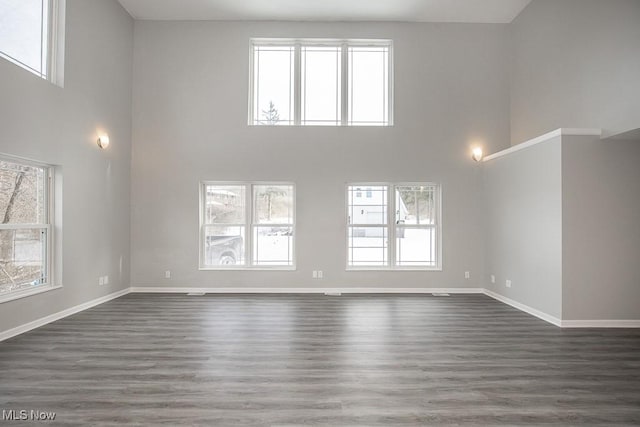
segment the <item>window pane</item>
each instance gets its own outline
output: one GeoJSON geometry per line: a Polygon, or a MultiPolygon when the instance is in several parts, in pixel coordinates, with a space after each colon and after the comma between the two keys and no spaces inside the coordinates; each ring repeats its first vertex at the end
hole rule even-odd
{"type": "Polygon", "coordinates": [[[387,256],[388,238],[386,227],[349,227],[349,232],[348,241],[349,245],[348,250],[348,262],[350,266],[388,266],[387,256]]]}
{"type": "Polygon", "coordinates": [[[401,186],[396,188],[396,222],[399,224],[417,224],[432,225],[436,224],[435,195],[435,186],[401,186]]]}
{"type": "Polygon", "coordinates": [[[204,264],[208,266],[241,265],[245,263],[244,257],[245,227],[239,226],[219,227],[221,226],[205,226],[204,257],[204,264]]]}
{"type": "Polygon", "coordinates": [[[436,267],[436,232],[435,228],[412,228],[398,227],[396,230],[396,265],[401,266],[423,266],[436,267]]]}
{"type": "Polygon", "coordinates": [[[0,52],[6,57],[40,75],[46,75],[48,20],[48,0],[0,0],[0,52]]]}
{"type": "Polygon", "coordinates": [[[45,169],[37,167],[0,160],[0,223],[7,224],[42,224],[46,222],[45,197],[46,186],[45,169]]]}
{"type": "Polygon", "coordinates": [[[286,125],[293,124],[294,116],[294,56],[295,50],[293,46],[254,46],[254,124],[273,125],[286,125]]]}
{"type": "Polygon", "coordinates": [[[11,292],[25,289],[42,284],[46,282],[45,260],[46,240],[46,229],[26,229],[0,230],[0,295],[11,292]]]}
{"type": "Polygon", "coordinates": [[[388,209],[387,186],[348,186],[348,207],[349,223],[357,225],[378,224],[387,224],[387,211],[388,209]]]}
{"type": "Polygon", "coordinates": [[[306,47],[302,46],[301,51],[302,124],[321,125],[339,125],[341,120],[341,47],[306,47]]]}
{"type": "Polygon", "coordinates": [[[294,210],[293,201],[293,186],[289,185],[255,185],[254,188],[255,213],[254,217],[256,223],[263,224],[293,224],[293,214],[294,210]]]}
{"type": "Polygon", "coordinates": [[[212,185],[205,185],[206,196],[205,217],[204,224],[241,224],[245,222],[245,186],[239,185],[226,186],[212,185]]]}
{"type": "Polygon", "coordinates": [[[348,99],[349,111],[349,125],[388,125],[388,59],[389,47],[349,47],[348,53],[349,61],[348,71],[349,77],[349,95],[348,99]]]}
{"type": "Polygon", "coordinates": [[[254,228],[254,242],[253,261],[254,265],[273,266],[289,266],[293,265],[293,227],[280,227],[258,226],[254,228]]]}

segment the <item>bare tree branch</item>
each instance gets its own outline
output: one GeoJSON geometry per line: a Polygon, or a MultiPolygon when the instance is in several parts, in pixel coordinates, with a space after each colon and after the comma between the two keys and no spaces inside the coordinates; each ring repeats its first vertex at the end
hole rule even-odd
{"type": "Polygon", "coordinates": [[[3,220],[2,224],[7,224],[11,219],[14,203],[15,205],[15,200],[18,194],[24,178],[25,174],[24,172],[19,172],[16,177],[16,180],[13,192],[11,196],[5,211],[3,220]]]}

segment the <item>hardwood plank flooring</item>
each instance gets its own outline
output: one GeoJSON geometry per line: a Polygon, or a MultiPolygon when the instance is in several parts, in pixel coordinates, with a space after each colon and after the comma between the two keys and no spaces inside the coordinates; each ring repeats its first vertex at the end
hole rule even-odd
{"type": "Polygon", "coordinates": [[[640,425],[640,329],[560,329],[482,295],[453,295],[445,298],[428,295],[358,295],[335,297],[319,295],[208,295],[204,296],[131,294],[0,343],[0,410],[36,410],[57,412],[55,421],[34,425],[126,425],[281,426],[314,425],[342,426],[443,425],[580,425],[625,426],[640,425]]]}

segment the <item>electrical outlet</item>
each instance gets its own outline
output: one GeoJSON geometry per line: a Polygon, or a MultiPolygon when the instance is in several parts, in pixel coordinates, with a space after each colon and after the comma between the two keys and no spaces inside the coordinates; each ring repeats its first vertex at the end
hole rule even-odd
{"type": "Polygon", "coordinates": [[[467,271],[465,273],[465,279],[470,279],[470,273],[471,272],[467,271]]]}
{"type": "Polygon", "coordinates": [[[491,275],[490,278],[491,283],[495,283],[496,280],[495,275],[491,275]]]}
{"type": "Polygon", "coordinates": [[[109,276],[107,275],[105,276],[104,277],[104,285],[108,285],[109,283],[109,276]]]}
{"type": "Polygon", "coordinates": [[[507,279],[505,283],[505,284],[507,288],[511,288],[512,285],[512,281],[508,279],[507,279]]]}
{"type": "Polygon", "coordinates": [[[171,277],[171,272],[170,270],[166,270],[165,273],[165,277],[166,279],[170,279],[171,277]]]}
{"type": "Polygon", "coordinates": [[[313,279],[317,279],[318,277],[318,271],[314,270],[312,273],[312,277],[313,279]]]}
{"type": "Polygon", "coordinates": [[[323,279],[323,272],[324,271],[320,270],[317,273],[317,278],[319,279],[323,279]]]}
{"type": "Polygon", "coordinates": [[[104,277],[102,276],[100,276],[98,282],[99,286],[103,286],[104,284],[104,277]]]}

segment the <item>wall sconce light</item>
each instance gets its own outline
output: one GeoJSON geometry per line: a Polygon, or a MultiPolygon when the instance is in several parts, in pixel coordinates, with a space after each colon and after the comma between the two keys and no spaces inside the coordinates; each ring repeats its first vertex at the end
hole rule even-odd
{"type": "Polygon", "coordinates": [[[110,142],[109,137],[108,135],[104,134],[105,135],[100,135],[98,138],[97,143],[100,148],[105,149],[108,147],[110,142]]]}
{"type": "Polygon", "coordinates": [[[483,151],[481,147],[474,147],[472,151],[472,158],[477,162],[481,161],[483,157],[483,151]]]}

